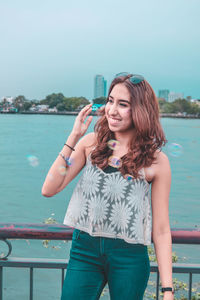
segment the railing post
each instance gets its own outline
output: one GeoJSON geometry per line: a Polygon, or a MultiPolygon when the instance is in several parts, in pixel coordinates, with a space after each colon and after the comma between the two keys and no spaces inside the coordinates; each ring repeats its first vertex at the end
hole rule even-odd
{"type": "Polygon", "coordinates": [[[64,269],[62,267],[62,273],[61,277],[62,275],[61,284],[61,290],[62,290],[64,282],[64,269]]]}
{"type": "Polygon", "coordinates": [[[30,270],[30,300],[33,300],[33,267],[31,267],[30,270]]]}
{"type": "Polygon", "coordinates": [[[191,300],[192,298],[192,274],[190,271],[189,276],[189,289],[188,294],[189,292],[188,299],[191,300]]]}
{"type": "Polygon", "coordinates": [[[156,284],[156,300],[159,300],[159,272],[157,269],[157,273],[156,284]]]}
{"type": "Polygon", "coordinates": [[[0,300],[3,300],[3,267],[0,267],[0,300]]]}

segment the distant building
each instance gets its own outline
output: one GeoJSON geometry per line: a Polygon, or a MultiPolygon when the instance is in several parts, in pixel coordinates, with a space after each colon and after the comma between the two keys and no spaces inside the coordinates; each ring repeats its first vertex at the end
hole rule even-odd
{"type": "Polygon", "coordinates": [[[106,97],[107,83],[107,82],[102,75],[96,75],[94,79],[94,99],[101,97],[106,97]]]}
{"type": "Polygon", "coordinates": [[[197,104],[199,107],[200,105],[200,99],[191,99],[191,101],[189,102],[197,104]]]}
{"type": "Polygon", "coordinates": [[[159,90],[158,93],[158,98],[162,98],[166,100],[167,102],[168,100],[169,90],[167,89],[162,89],[164,90],[159,90]]]}
{"type": "Polygon", "coordinates": [[[29,111],[36,112],[48,112],[49,106],[50,105],[43,105],[45,104],[41,105],[37,105],[33,104],[32,107],[30,107],[29,111]]]}
{"type": "Polygon", "coordinates": [[[2,97],[1,102],[6,102],[10,104],[12,104],[14,101],[14,97],[8,96],[4,96],[6,97],[2,97]]]}
{"type": "Polygon", "coordinates": [[[33,112],[37,111],[37,109],[35,105],[31,107],[30,106],[29,111],[33,112]]]}
{"type": "Polygon", "coordinates": [[[49,107],[48,112],[53,112],[57,113],[58,111],[56,107],[52,107],[54,108],[50,108],[49,107]]]}
{"type": "Polygon", "coordinates": [[[168,101],[171,102],[175,101],[177,99],[183,99],[184,98],[184,94],[182,93],[180,93],[170,92],[168,96],[168,101]]]}
{"type": "Polygon", "coordinates": [[[188,102],[191,102],[192,98],[191,96],[187,96],[186,99],[188,102]]]}

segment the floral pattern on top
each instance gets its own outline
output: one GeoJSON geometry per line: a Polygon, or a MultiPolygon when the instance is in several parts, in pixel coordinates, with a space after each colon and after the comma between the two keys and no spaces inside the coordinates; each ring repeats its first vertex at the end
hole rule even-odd
{"type": "Polygon", "coordinates": [[[115,236],[115,227],[107,221],[106,222],[98,225],[96,227],[97,232],[105,232],[110,235],[115,236]]]}
{"type": "Polygon", "coordinates": [[[69,203],[63,224],[88,232],[91,236],[98,236],[125,239],[124,240],[129,243],[138,243],[146,245],[151,244],[151,217],[150,194],[150,187],[146,180],[142,177],[128,181],[122,175],[120,171],[112,173],[106,173],[90,162],[92,161],[88,158],[83,172],[75,188],[69,203]]]}
{"type": "Polygon", "coordinates": [[[120,201],[125,195],[127,185],[128,187],[128,182],[122,177],[121,173],[117,172],[117,174],[115,173],[108,174],[111,176],[108,176],[105,178],[102,190],[102,193],[108,198],[112,201],[120,201]]]}
{"type": "Polygon", "coordinates": [[[128,202],[129,200],[135,210],[140,211],[146,208],[143,207],[146,205],[145,200],[145,196],[148,192],[148,184],[143,180],[139,179],[135,179],[135,184],[131,186],[130,193],[129,191],[128,198],[128,202]]]}
{"type": "Polygon", "coordinates": [[[73,202],[70,202],[68,208],[68,215],[70,219],[76,221],[81,217],[82,217],[87,214],[87,199],[83,197],[80,198],[80,190],[78,186],[74,192],[73,197],[73,202]]]}
{"type": "Polygon", "coordinates": [[[131,207],[127,205],[124,202],[118,203],[117,202],[113,204],[109,219],[110,219],[112,225],[116,227],[117,230],[123,230],[128,227],[129,222],[131,218],[132,212],[131,207]]]}
{"type": "Polygon", "coordinates": [[[82,187],[86,196],[91,197],[95,195],[99,190],[100,172],[99,170],[95,170],[92,166],[89,166],[85,171],[84,175],[82,178],[82,187]]]}
{"type": "Polygon", "coordinates": [[[136,212],[131,228],[130,227],[131,231],[132,234],[130,235],[135,239],[139,241],[143,241],[144,238],[143,233],[144,235],[143,219],[141,214],[137,213],[136,212]]]}
{"type": "Polygon", "coordinates": [[[93,223],[99,224],[103,222],[107,219],[107,215],[109,204],[106,199],[105,199],[99,195],[96,195],[92,197],[91,200],[88,205],[88,211],[90,218],[93,223]]]}

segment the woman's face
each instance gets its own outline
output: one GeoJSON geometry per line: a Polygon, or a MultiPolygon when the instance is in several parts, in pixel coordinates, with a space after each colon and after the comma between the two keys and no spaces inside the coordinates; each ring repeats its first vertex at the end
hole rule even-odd
{"type": "Polygon", "coordinates": [[[108,101],[105,107],[105,114],[108,122],[109,128],[111,131],[116,132],[124,132],[133,128],[133,123],[131,109],[131,101],[129,91],[126,86],[122,83],[119,83],[114,86],[109,96],[108,101]]]}

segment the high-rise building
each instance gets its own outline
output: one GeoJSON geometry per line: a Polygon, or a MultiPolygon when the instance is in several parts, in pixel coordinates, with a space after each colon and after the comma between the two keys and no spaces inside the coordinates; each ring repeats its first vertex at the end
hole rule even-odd
{"type": "Polygon", "coordinates": [[[158,97],[160,98],[164,98],[167,102],[168,100],[169,90],[167,89],[162,89],[164,90],[159,90],[158,93],[158,97]]]}
{"type": "Polygon", "coordinates": [[[107,82],[108,81],[104,80],[104,97],[108,96],[107,95],[107,82]]]}
{"type": "Polygon", "coordinates": [[[171,102],[175,101],[177,99],[183,99],[184,98],[184,94],[182,93],[180,93],[170,92],[168,96],[168,101],[171,102]]]}
{"type": "Polygon", "coordinates": [[[102,75],[96,75],[94,79],[94,99],[101,97],[106,97],[107,83],[107,82],[102,75]]]}

